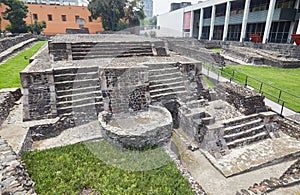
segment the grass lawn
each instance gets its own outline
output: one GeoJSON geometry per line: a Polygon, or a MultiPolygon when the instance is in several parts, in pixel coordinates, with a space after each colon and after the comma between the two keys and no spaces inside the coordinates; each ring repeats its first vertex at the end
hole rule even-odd
{"type": "Polygon", "coordinates": [[[211,49],[210,50],[217,53],[221,53],[222,48],[213,48],[211,49]]]}
{"type": "MultiPolygon", "coordinates": [[[[115,149],[110,148],[109,143],[104,140],[99,142],[90,142],[87,144],[82,143],[61,147],[40,151],[35,151],[27,152],[22,155],[22,160],[25,162],[27,170],[30,176],[36,184],[35,189],[38,194],[79,194],[84,188],[88,188],[99,194],[162,194],[194,194],[187,179],[182,176],[173,161],[169,160],[165,165],[159,168],[147,171],[132,171],[118,168],[105,160],[109,155],[111,161],[116,161],[115,164],[116,165],[128,158],[128,154],[124,153],[127,157],[123,156],[115,157],[118,153],[112,153],[115,149]],[[94,148],[102,149],[103,155],[103,159],[90,148],[94,148]]],[[[141,164],[146,163],[146,158],[132,159],[141,164]]],[[[148,157],[148,161],[150,160],[157,161],[156,157],[148,157]]],[[[168,156],[165,153],[163,155],[168,156]]]]}
{"type": "MultiPolygon", "coordinates": [[[[263,84],[262,90],[264,91],[264,95],[269,98],[274,99],[272,100],[277,101],[277,98],[281,90],[279,90],[268,85],[270,85],[279,88],[290,93],[283,92],[281,93],[281,99],[285,101],[285,105],[300,113],[300,98],[290,95],[289,93],[294,94],[299,97],[300,95],[300,68],[294,68],[286,69],[274,67],[266,66],[252,66],[243,65],[239,66],[226,66],[225,72],[231,75],[233,69],[239,71],[234,73],[238,83],[245,84],[246,77],[243,73],[258,79],[267,84],[263,84]]],[[[258,89],[260,88],[260,82],[248,77],[248,83],[249,85],[258,89]]]]}
{"type": "Polygon", "coordinates": [[[213,82],[209,80],[206,76],[203,76],[203,78],[207,85],[211,88],[215,88],[215,86],[213,82]]]}
{"type": "Polygon", "coordinates": [[[40,41],[35,44],[35,45],[28,49],[7,60],[4,64],[0,65],[0,89],[3,88],[10,88],[21,87],[20,79],[20,75],[19,74],[29,63],[29,58],[30,58],[48,41],[40,41]],[[26,55],[27,59],[24,59],[26,55]]]}

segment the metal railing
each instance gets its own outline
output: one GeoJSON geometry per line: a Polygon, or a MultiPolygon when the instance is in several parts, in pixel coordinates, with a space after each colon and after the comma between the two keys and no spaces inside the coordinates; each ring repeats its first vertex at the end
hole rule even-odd
{"type": "Polygon", "coordinates": [[[284,107],[286,107],[294,111],[299,113],[300,111],[300,96],[299,96],[287,91],[272,85],[272,84],[268,83],[239,71],[226,67],[228,68],[219,67],[214,65],[208,64],[204,64],[204,66],[207,70],[207,74],[209,75],[210,71],[214,72],[217,76],[217,81],[219,81],[220,76],[227,78],[231,82],[233,81],[245,86],[245,87],[249,87],[253,89],[257,92],[271,100],[281,105],[281,109],[280,114],[282,115],[284,107]]]}

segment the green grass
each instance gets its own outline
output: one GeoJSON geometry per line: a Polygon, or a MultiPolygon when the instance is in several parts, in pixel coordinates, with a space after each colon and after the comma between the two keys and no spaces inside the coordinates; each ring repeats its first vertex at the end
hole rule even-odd
{"type": "Polygon", "coordinates": [[[228,75],[223,74],[223,76],[227,77],[232,74],[233,69],[239,71],[235,73],[234,80],[242,84],[245,84],[246,74],[254,78],[248,78],[248,85],[256,88],[258,92],[260,88],[260,82],[254,79],[255,78],[265,83],[262,87],[262,91],[264,91],[264,95],[269,98],[277,102],[280,91],[275,88],[276,87],[285,91],[281,95],[281,99],[278,103],[282,103],[282,100],[285,101],[285,106],[286,106],[300,113],[300,99],[288,93],[294,94],[299,97],[300,95],[300,68],[296,68],[286,69],[274,67],[266,66],[250,66],[243,65],[239,66],[228,66],[224,68],[224,72],[228,74],[228,75]],[[272,87],[270,85],[275,86],[272,87]]]}
{"type": "Polygon", "coordinates": [[[217,53],[221,53],[222,48],[213,48],[211,49],[210,50],[217,53]]]}
{"type": "Polygon", "coordinates": [[[211,88],[215,88],[215,86],[213,82],[209,80],[206,76],[203,76],[203,78],[207,85],[211,88]]]}
{"type": "Polygon", "coordinates": [[[29,58],[30,58],[47,42],[45,41],[40,41],[35,44],[35,45],[28,49],[7,60],[4,64],[0,65],[0,89],[5,88],[10,88],[21,87],[20,77],[19,73],[29,64],[29,58]],[[25,55],[26,57],[28,59],[25,59],[25,55]]]}
{"type": "MultiPolygon", "coordinates": [[[[89,188],[100,194],[153,194],[194,194],[187,179],[182,176],[173,161],[169,160],[165,165],[159,168],[147,171],[133,171],[121,169],[116,166],[126,158],[131,158],[126,152],[123,156],[114,157],[119,154],[110,153],[116,149],[104,141],[100,142],[91,142],[87,145],[82,143],[40,151],[34,151],[23,153],[22,158],[26,165],[27,170],[30,176],[36,184],[35,189],[38,194],[79,194],[83,188],[89,188]],[[97,154],[92,153],[96,146],[102,152],[103,158],[97,154]],[[105,159],[111,156],[109,164],[105,159]],[[110,162],[115,161],[114,164],[110,162]]],[[[143,164],[146,160],[141,158],[129,161],[129,165],[134,161],[139,164],[143,164]]],[[[156,157],[150,156],[145,159],[150,160],[157,161],[156,157]]]]}

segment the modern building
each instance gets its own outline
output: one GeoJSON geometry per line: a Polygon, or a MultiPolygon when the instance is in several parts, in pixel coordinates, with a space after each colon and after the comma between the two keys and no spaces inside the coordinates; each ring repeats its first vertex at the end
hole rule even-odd
{"type": "Polygon", "coordinates": [[[250,40],[249,34],[258,34],[261,38],[263,43],[271,42],[278,43],[287,43],[291,41],[291,34],[300,34],[300,28],[299,19],[300,15],[299,0],[207,0],[209,1],[202,2],[164,14],[158,16],[158,25],[159,29],[157,33],[158,36],[170,36],[170,34],[179,37],[185,37],[187,36],[199,39],[206,40],[240,41],[241,42],[250,40]]]}
{"type": "MultiPolygon", "coordinates": [[[[36,4],[26,4],[28,7],[28,14],[25,20],[27,24],[32,24],[35,20],[40,21],[46,21],[47,28],[43,31],[47,35],[65,34],[68,31],[75,32],[84,29],[84,32],[88,32],[94,34],[98,32],[103,31],[102,24],[100,19],[94,20],[90,17],[90,12],[86,6],[68,6],[58,5],[36,4]]],[[[10,23],[2,19],[1,30],[4,30],[6,25],[10,23]]],[[[0,12],[2,15],[6,8],[3,4],[0,8],[0,12]]]]}
{"type": "Polygon", "coordinates": [[[56,5],[62,5],[79,6],[88,6],[88,1],[86,0],[21,0],[26,4],[39,4],[56,5]]]}
{"type": "Polygon", "coordinates": [[[142,0],[144,5],[144,12],[146,16],[146,18],[150,18],[153,17],[153,0],[142,0]]]}
{"type": "Polygon", "coordinates": [[[179,3],[171,3],[171,7],[170,11],[172,11],[186,7],[191,5],[191,2],[183,2],[179,3]]]}

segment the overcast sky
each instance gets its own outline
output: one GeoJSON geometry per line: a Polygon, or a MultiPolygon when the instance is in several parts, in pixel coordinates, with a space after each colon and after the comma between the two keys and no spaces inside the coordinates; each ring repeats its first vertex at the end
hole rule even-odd
{"type": "Polygon", "coordinates": [[[170,11],[170,7],[171,3],[188,2],[192,2],[190,3],[194,4],[198,2],[198,0],[153,0],[153,15],[157,15],[165,13],[170,11]]]}

